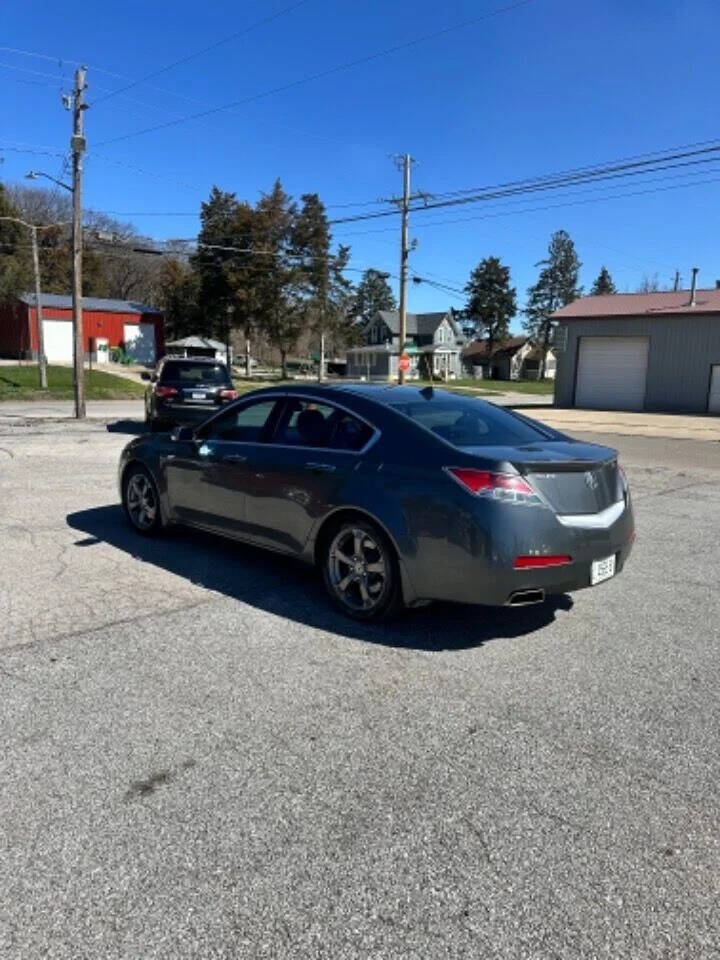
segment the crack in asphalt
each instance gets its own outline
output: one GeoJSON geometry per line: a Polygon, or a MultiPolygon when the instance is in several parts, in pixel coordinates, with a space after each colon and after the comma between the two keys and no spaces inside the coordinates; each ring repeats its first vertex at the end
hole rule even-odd
{"type": "Polygon", "coordinates": [[[30,642],[24,642],[13,644],[0,648],[0,656],[21,650],[29,649],[46,644],[54,644],[69,639],[91,635],[111,627],[119,626],[148,620],[158,616],[188,611],[217,602],[223,598],[217,597],[210,598],[192,603],[164,609],[160,611],[110,620],[100,624],[74,631],[69,631],[39,639],[32,621],[27,622],[27,627],[33,638],[30,642]]]}

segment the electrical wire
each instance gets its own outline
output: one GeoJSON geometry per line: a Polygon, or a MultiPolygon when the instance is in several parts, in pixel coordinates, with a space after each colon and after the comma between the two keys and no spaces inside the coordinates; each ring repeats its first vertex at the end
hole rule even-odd
{"type": "Polygon", "coordinates": [[[273,88],[180,118],[128,133],[103,141],[97,146],[103,146],[168,128],[186,122],[199,119],[262,99],[353,68],[413,47],[425,42],[474,25],[486,20],[528,5],[537,0],[516,0],[516,1],[481,15],[407,41],[388,47],[376,52],[305,76],[273,88]]]}
{"type": "MultiPolygon", "coordinates": [[[[438,220],[417,224],[414,229],[465,223],[473,221],[498,218],[515,215],[520,215],[570,207],[591,203],[625,199],[677,189],[720,183],[720,177],[707,179],[626,193],[611,194],[604,196],[588,198],[543,206],[518,209],[514,209],[459,218],[438,220]]],[[[345,237],[361,236],[379,233],[392,232],[395,228],[380,228],[346,234],[345,237]]]]}
{"type": "Polygon", "coordinates": [[[239,38],[248,34],[258,28],[274,21],[308,3],[310,0],[296,0],[298,1],[283,8],[218,41],[195,52],[157,69],[94,101],[90,106],[97,106],[114,97],[186,63],[239,38]]]}
{"type": "MultiPolygon", "coordinates": [[[[612,180],[710,163],[720,158],[720,143],[716,141],[714,146],[708,146],[696,150],[664,155],[655,160],[641,160],[596,167],[583,174],[569,175],[547,175],[532,181],[517,181],[491,188],[475,195],[409,207],[410,213],[438,209],[556,189],[574,185],[612,180]],[[713,154],[716,156],[688,159],[703,154],[713,154]]],[[[383,218],[397,214],[398,210],[388,210],[333,219],[329,223],[336,224],[383,218]]]]}

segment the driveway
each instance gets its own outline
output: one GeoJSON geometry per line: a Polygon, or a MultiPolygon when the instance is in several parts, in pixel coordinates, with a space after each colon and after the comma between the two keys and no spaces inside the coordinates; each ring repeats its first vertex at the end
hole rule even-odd
{"type": "Polygon", "coordinates": [[[0,427],[0,535],[2,542],[0,685],[1,776],[0,955],[15,960],[97,958],[328,958],[567,958],[709,958],[719,956],[720,800],[720,661],[718,657],[720,454],[714,444],[617,438],[635,495],[639,539],[630,564],[617,580],[541,607],[507,611],[434,605],[382,626],[355,625],[331,611],[315,575],[290,562],[219,540],[178,532],[158,541],[138,539],[126,527],[117,504],[115,465],[128,425],[45,423],[0,427]]]}

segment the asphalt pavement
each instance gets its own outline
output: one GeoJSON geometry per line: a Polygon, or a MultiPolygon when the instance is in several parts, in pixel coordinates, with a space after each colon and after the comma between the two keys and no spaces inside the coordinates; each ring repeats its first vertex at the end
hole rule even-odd
{"type": "Polygon", "coordinates": [[[380,626],[355,625],[330,610],[315,574],[285,560],[209,537],[178,532],[156,541],[134,536],[118,508],[115,471],[118,453],[137,426],[131,423],[20,423],[0,425],[0,778],[0,956],[16,960],[194,958],[423,958],[705,959],[720,956],[720,682],[717,518],[720,514],[720,447],[717,443],[614,437],[633,487],[639,540],[624,574],[609,583],[539,607],[505,611],[435,605],[380,626]]]}

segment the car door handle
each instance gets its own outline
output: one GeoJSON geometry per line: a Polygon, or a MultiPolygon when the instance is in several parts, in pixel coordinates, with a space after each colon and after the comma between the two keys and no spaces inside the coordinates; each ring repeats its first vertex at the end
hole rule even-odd
{"type": "Polygon", "coordinates": [[[227,454],[220,457],[223,462],[232,463],[238,464],[247,462],[247,456],[238,454],[227,454]]]}
{"type": "Polygon", "coordinates": [[[331,464],[323,463],[308,462],[306,465],[307,468],[316,473],[331,473],[335,471],[335,466],[331,464]]]}

